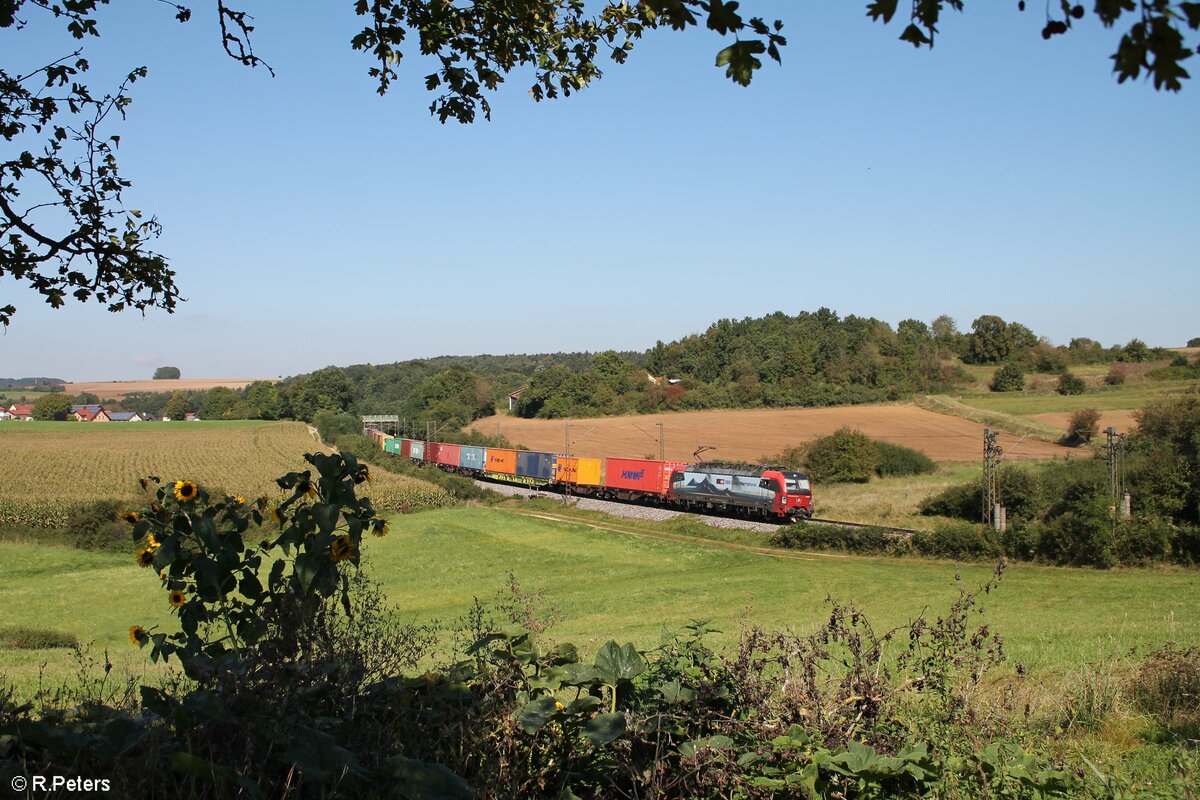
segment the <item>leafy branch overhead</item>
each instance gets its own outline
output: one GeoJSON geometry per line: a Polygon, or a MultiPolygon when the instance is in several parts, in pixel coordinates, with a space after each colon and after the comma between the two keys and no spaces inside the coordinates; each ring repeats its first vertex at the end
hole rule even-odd
{"type": "MultiPolygon", "coordinates": [[[[9,146],[0,162],[0,278],[13,277],[57,308],[69,300],[102,302],[112,311],[158,309],[172,311],[181,297],[166,259],[148,247],[161,231],[158,221],[124,205],[123,192],[131,183],[120,175],[115,155],[120,139],[102,129],[130,105],[129,87],[148,72],[135,67],[114,91],[94,94],[80,80],[90,66],[81,49],[38,66],[0,66],[0,134],[9,146]]],[[[479,112],[490,119],[488,93],[497,90],[515,70],[530,69],[534,76],[528,92],[535,101],[569,96],[602,77],[606,61],[622,64],[648,30],[705,28],[726,40],[714,62],[736,84],[747,86],[766,57],[780,63],[784,23],[743,14],[738,0],[427,0],[354,0],[353,11],[366,22],[349,43],[374,61],[368,72],[383,95],[397,78],[406,45],[435,66],[424,78],[425,87],[435,94],[429,110],[441,121],[473,122],[479,112]]],[[[1200,3],[1163,0],[1095,0],[1094,14],[1106,28],[1133,17],[1113,57],[1115,72],[1120,82],[1146,74],[1157,89],[1179,90],[1189,75],[1183,65],[1197,50],[1184,33],[1200,29],[1200,3]]],[[[21,31],[34,13],[65,21],[68,34],[79,40],[100,35],[99,9],[110,0],[0,0],[0,28],[21,31]]],[[[252,48],[253,17],[223,0],[214,0],[221,48],[244,66],[271,68],[252,48]]],[[[912,0],[900,38],[918,47],[933,45],[944,8],[963,11],[965,0],[912,0]]],[[[1063,0],[1047,8],[1043,38],[1064,34],[1087,15],[1082,6],[1063,0]]],[[[899,0],[870,0],[865,8],[873,20],[890,23],[899,11],[899,0]]],[[[161,0],[182,24],[192,20],[192,9],[168,0],[161,0]]],[[[0,306],[0,325],[7,326],[16,310],[12,303],[0,306]]]]}

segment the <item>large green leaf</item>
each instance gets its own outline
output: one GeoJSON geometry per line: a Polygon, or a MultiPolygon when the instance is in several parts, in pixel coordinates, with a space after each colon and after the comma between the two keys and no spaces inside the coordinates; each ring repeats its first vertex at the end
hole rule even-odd
{"type": "Polygon", "coordinates": [[[399,783],[394,787],[397,796],[411,800],[463,800],[474,797],[474,793],[468,783],[445,766],[402,757],[393,757],[388,763],[399,783]]]}
{"type": "Polygon", "coordinates": [[[588,721],[584,729],[585,735],[593,745],[599,747],[609,743],[620,737],[626,731],[626,721],[623,713],[610,713],[598,716],[588,721]]]}
{"type": "Polygon", "coordinates": [[[553,696],[543,696],[533,700],[517,711],[513,717],[526,733],[535,734],[558,713],[558,701],[553,696]]]}
{"type": "Polygon", "coordinates": [[[645,661],[632,643],[627,643],[622,647],[618,647],[615,641],[611,640],[602,646],[597,655],[595,665],[603,680],[610,685],[615,685],[621,680],[631,680],[644,672],[646,668],[645,661]]]}

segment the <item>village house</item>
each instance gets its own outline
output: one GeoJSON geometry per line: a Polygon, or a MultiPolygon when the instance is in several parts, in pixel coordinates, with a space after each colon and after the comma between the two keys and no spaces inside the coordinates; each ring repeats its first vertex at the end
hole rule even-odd
{"type": "Polygon", "coordinates": [[[8,410],[10,418],[27,421],[33,421],[33,413],[32,404],[24,403],[17,403],[10,406],[8,410]]]}

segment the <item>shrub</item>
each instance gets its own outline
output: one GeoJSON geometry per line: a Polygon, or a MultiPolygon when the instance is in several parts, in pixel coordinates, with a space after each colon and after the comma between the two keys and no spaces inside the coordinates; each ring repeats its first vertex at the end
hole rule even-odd
{"type": "MultiPolygon", "coordinates": [[[[1043,492],[1041,481],[1032,474],[1014,466],[1005,465],[1000,468],[998,482],[1009,523],[1032,520],[1043,511],[1043,492]]],[[[943,516],[975,522],[980,519],[983,498],[982,481],[978,480],[948,487],[939,494],[927,498],[919,505],[919,513],[928,516],[943,516]]]]}
{"type": "Polygon", "coordinates": [[[1078,446],[1090,442],[1098,431],[1098,423],[1102,413],[1098,409],[1079,409],[1072,413],[1068,421],[1067,432],[1062,443],[1074,446],[1078,446]]]}
{"type": "Polygon", "coordinates": [[[1039,557],[1060,565],[1079,566],[1094,566],[1108,569],[1116,564],[1116,559],[1112,545],[1111,523],[1105,516],[1074,511],[1067,511],[1053,518],[1044,525],[1038,547],[1039,557]]]}
{"type": "Polygon", "coordinates": [[[828,436],[817,439],[806,448],[806,467],[814,480],[828,483],[851,482],[866,483],[876,471],[880,462],[880,452],[875,442],[860,431],[848,428],[842,428],[828,436]]]}
{"type": "Polygon", "coordinates": [[[1025,387],[1025,374],[1016,364],[1008,363],[997,369],[989,386],[990,390],[994,392],[1023,391],[1025,387]]]}
{"type": "Polygon", "coordinates": [[[328,410],[320,410],[314,415],[313,422],[322,440],[328,443],[333,443],[341,436],[349,434],[361,434],[362,424],[359,418],[347,412],[328,410]]]}
{"type": "Polygon", "coordinates": [[[799,524],[780,528],[770,539],[771,545],[791,549],[837,551],[856,553],[880,553],[890,555],[905,555],[912,551],[911,545],[906,537],[875,526],[858,527],[816,524],[799,524]]]}
{"type": "Polygon", "coordinates": [[[936,471],[936,464],[923,452],[907,447],[879,441],[876,445],[879,453],[879,463],[875,472],[881,477],[898,477],[932,473],[936,471]]]}
{"type": "Polygon", "coordinates": [[[995,532],[978,524],[962,522],[951,522],[937,526],[933,532],[917,532],[912,535],[912,543],[914,550],[925,556],[959,560],[985,560],[999,558],[1004,553],[999,540],[995,532]]]}
{"type": "Polygon", "coordinates": [[[1195,338],[1189,339],[1186,346],[1190,348],[1193,347],[1200,347],[1200,337],[1193,337],[1195,338]]]}
{"type": "Polygon", "coordinates": [[[1064,372],[1059,376],[1056,387],[1057,393],[1061,395],[1076,395],[1083,394],[1086,389],[1086,385],[1083,379],[1069,372],[1064,372]]]}
{"type": "Polygon", "coordinates": [[[61,648],[74,648],[79,646],[76,636],[72,634],[55,630],[22,626],[0,627],[0,648],[34,650],[61,648]]]}
{"type": "Polygon", "coordinates": [[[1171,542],[1171,559],[1177,563],[1184,565],[1200,565],[1200,528],[1192,526],[1185,526],[1174,529],[1171,542]]]}
{"type": "Polygon", "coordinates": [[[1126,381],[1127,373],[1127,369],[1121,364],[1114,363],[1110,368],[1103,380],[1106,385],[1114,386],[1121,385],[1126,381]]]}
{"type": "Polygon", "coordinates": [[[1173,530],[1167,523],[1156,520],[1128,520],[1119,525],[1116,534],[1116,555],[1121,564],[1134,565],[1166,560],[1172,551],[1173,530]]]}
{"type": "Polygon", "coordinates": [[[129,534],[128,525],[119,519],[119,514],[127,508],[129,504],[110,500],[92,502],[80,507],[69,517],[66,528],[67,539],[75,546],[85,550],[119,552],[131,552],[133,548],[129,534]]]}
{"type": "Polygon", "coordinates": [[[1168,733],[1185,738],[1200,738],[1200,649],[1194,646],[1179,650],[1173,642],[1152,653],[1143,661],[1130,683],[1130,693],[1139,709],[1154,718],[1168,733]]]}

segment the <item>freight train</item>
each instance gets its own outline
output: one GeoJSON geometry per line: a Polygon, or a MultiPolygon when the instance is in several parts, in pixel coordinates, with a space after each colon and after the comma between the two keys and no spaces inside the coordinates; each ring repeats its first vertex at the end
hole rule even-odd
{"type": "Polygon", "coordinates": [[[366,433],[386,452],[467,476],[591,497],[658,504],[696,512],[721,512],[756,517],[783,523],[813,517],[812,485],[807,474],[769,465],[739,465],[716,462],[693,463],[621,457],[585,458],[552,453],[433,442],[391,436],[370,428],[366,433]]]}

